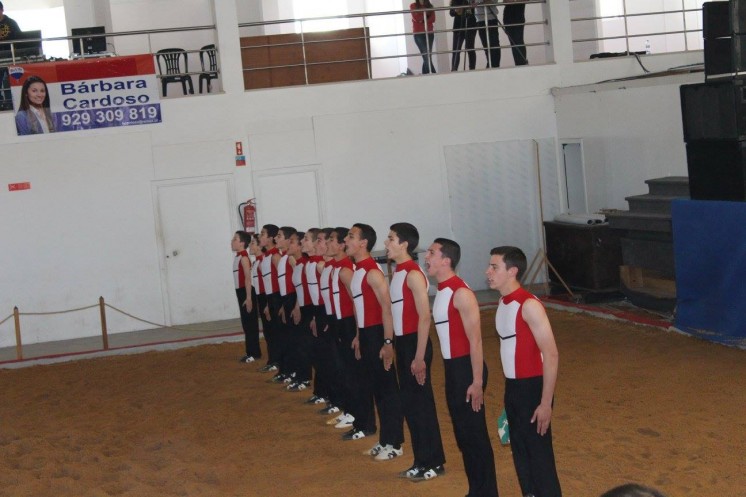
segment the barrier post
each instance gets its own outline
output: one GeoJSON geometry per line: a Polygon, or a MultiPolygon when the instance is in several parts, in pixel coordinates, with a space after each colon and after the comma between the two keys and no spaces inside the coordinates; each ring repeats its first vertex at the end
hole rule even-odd
{"type": "Polygon", "coordinates": [[[102,333],[103,347],[104,351],[109,349],[107,329],[105,309],[105,305],[104,298],[101,296],[99,299],[99,303],[101,323],[102,333]]]}
{"type": "Polygon", "coordinates": [[[21,336],[20,327],[20,316],[19,311],[16,305],[13,312],[15,326],[16,344],[16,352],[18,361],[23,359],[21,336]]]}

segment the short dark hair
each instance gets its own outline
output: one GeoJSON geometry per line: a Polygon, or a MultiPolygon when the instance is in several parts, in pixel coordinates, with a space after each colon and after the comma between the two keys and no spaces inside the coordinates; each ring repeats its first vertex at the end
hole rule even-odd
{"type": "Polygon", "coordinates": [[[279,230],[278,226],[273,224],[267,224],[262,227],[263,230],[266,230],[268,236],[274,238],[277,234],[279,230]]]}
{"type": "Polygon", "coordinates": [[[4,10],[4,7],[1,1],[0,2],[0,10],[4,10]]]}
{"type": "Polygon", "coordinates": [[[345,227],[335,227],[337,228],[333,228],[329,236],[331,236],[332,233],[336,233],[338,243],[343,243],[344,245],[344,239],[347,235],[349,231],[349,229],[345,227]]]}
{"type": "Polygon", "coordinates": [[[330,227],[326,227],[319,230],[319,234],[323,234],[327,240],[330,236],[334,228],[330,227]]]}
{"type": "Polygon", "coordinates": [[[361,232],[361,239],[367,241],[367,245],[366,247],[368,252],[371,252],[377,241],[377,236],[375,231],[373,227],[367,224],[361,223],[355,223],[352,227],[358,228],[361,232]]]}
{"type": "Polygon", "coordinates": [[[248,246],[251,240],[251,235],[245,231],[240,230],[235,232],[239,239],[244,245],[245,250],[248,246]]]}
{"type": "Polygon", "coordinates": [[[451,269],[455,270],[460,260],[461,253],[460,245],[456,242],[452,240],[444,238],[436,238],[433,242],[441,245],[441,253],[451,261],[451,269]]]}
{"type": "Polygon", "coordinates": [[[614,488],[609,490],[599,497],[666,497],[661,493],[654,489],[637,484],[629,483],[614,488]]]}
{"type": "Polygon", "coordinates": [[[284,226],[277,230],[282,232],[286,239],[289,239],[292,235],[297,233],[297,230],[293,227],[288,226],[284,226]]]}
{"type": "Polygon", "coordinates": [[[507,270],[515,266],[518,270],[516,276],[519,281],[527,269],[527,260],[523,251],[519,248],[512,246],[500,246],[494,248],[490,251],[490,255],[497,255],[502,256],[504,262],[507,270]]]}
{"type": "Polygon", "coordinates": [[[314,228],[316,227],[312,228],[308,228],[303,236],[301,236],[302,239],[305,235],[305,234],[309,234],[314,242],[317,238],[318,234],[321,231],[320,228],[314,228]]]}
{"type": "Polygon", "coordinates": [[[415,258],[415,254],[414,252],[418,245],[419,241],[419,232],[415,226],[406,222],[399,222],[390,226],[390,230],[396,233],[400,243],[408,242],[407,251],[410,257],[415,258]]]}

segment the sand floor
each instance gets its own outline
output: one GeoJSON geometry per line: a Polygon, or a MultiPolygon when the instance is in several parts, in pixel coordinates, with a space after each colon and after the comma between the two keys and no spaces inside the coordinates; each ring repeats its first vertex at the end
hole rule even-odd
{"type": "MultiPolygon", "coordinates": [[[[464,496],[467,483],[444,400],[442,360],[436,352],[433,377],[447,459],[446,476],[416,484],[395,477],[412,463],[412,453],[407,443],[403,458],[377,463],[360,453],[374,444],[377,438],[346,442],[313,408],[302,403],[310,394],[285,392],[250,365],[239,364],[242,344],[228,343],[161,352],[102,358],[14,370],[0,370],[0,496],[67,497],[102,496],[150,497],[317,496],[464,496]]],[[[558,470],[565,497],[595,496],[617,484],[633,481],[655,486],[670,496],[716,497],[746,494],[746,352],[656,329],[559,311],[549,310],[561,356],[553,426],[558,470]]],[[[509,448],[499,444],[495,420],[502,406],[503,382],[497,342],[491,325],[494,310],[483,312],[484,345],[490,375],[486,403],[501,497],[520,497],[509,448]]]]}

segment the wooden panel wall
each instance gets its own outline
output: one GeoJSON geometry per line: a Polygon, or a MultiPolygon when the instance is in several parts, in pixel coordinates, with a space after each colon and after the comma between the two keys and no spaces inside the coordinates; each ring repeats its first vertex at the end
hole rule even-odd
{"type": "Polygon", "coordinates": [[[359,28],[311,33],[307,33],[302,38],[300,34],[289,34],[245,37],[241,37],[242,64],[244,71],[244,86],[246,90],[263,88],[302,85],[306,84],[306,75],[310,84],[369,79],[369,49],[367,29],[359,28]]]}

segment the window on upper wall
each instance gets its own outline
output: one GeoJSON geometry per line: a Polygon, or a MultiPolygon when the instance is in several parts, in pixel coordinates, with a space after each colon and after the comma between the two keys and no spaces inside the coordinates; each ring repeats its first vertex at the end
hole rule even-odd
{"type": "Polygon", "coordinates": [[[702,50],[703,46],[702,33],[702,5],[706,0],[571,0],[571,12],[574,59],[578,61],[589,59],[591,55],[599,53],[641,52],[653,54],[702,50]]]}

